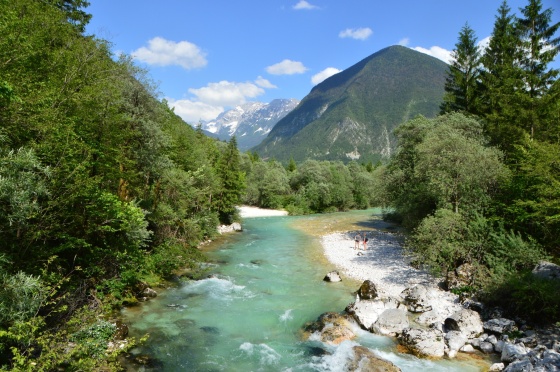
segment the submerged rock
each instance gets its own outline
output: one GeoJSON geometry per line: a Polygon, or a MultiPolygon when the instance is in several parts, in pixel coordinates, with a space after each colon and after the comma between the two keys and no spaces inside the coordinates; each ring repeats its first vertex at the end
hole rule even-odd
{"type": "Polygon", "coordinates": [[[304,328],[303,339],[308,339],[312,337],[317,337],[321,342],[333,345],[337,345],[344,341],[353,339],[356,336],[352,330],[353,326],[350,318],[346,315],[333,312],[328,312],[319,316],[317,321],[307,324],[304,328]]]}
{"type": "Polygon", "coordinates": [[[329,282],[339,282],[342,280],[338,272],[339,271],[332,271],[328,273],[327,273],[323,280],[329,282]]]}
{"type": "Polygon", "coordinates": [[[363,346],[355,346],[352,348],[353,356],[346,366],[344,370],[350,372],[358,371],[379,372],[400,372],[401,370],[395,365],[393,363],[378,356],[369,349],[363,346]]]}

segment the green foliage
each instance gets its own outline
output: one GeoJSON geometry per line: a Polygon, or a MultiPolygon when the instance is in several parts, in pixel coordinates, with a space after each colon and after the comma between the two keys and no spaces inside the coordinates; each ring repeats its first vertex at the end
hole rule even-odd
{"type": "Polygon", "coordinates": [[[134,65],[131,57],[123,55],[114,61],[110,43],[93,35],[83,36],[83,30],[90,17],[84,10],[89,2],[81,0],[15,0],[0,3],[0,162],[0,239],[4,256],[12,265],[2,276],[6,285],[0,297],[17,298],[21,301],[1,301],[2,322],[12,327],[6,331],[2,359],[23,370],[36,363],[38,370],[70,369],[93,370],[106,368],[105,354],[98,363],[90,354],[87,347],[78,346],[64,357],[60,346],[68,342],[68,334],[54,334],[53,328],[65,330],[65,322],[84,306],[102,310],[113,310],[112,306],[130,300],[133,287],[143,278],[168,275],[179,267],[192,266],[204,257],[193,248],[201,241],[215,234],[220,217],[225,220],[232,217],[244,187],[244,178],[235,141],[225,144],[206,137],[182,121],[158,96],[157,88],[142,69],[134,65]]]}
{"type": "Polygon", "coordinates": [[[497,186],[508,174],[507,170],[500,160],[500,152],[485,145],[481,124],[476,120],[454,112],[434,119],[419,117],[399,127],[396,133],[399,143],[397,153],[383,174],[382,188],[385,194],[384,198],[389,206],[394,208],[395,212],[402,215],[406,226],[414,227],[425,217],[433,213],[438,208],[450,209],[457,213],[461,212],[470,213],[483,211],[488,205],[489,197],[497,191],[497,186]]]}
{"type": "Polygon", "coordinates": [[[476,113],[478,92],[478,87],[480,55],[474,30],[467,23],[460,31],[458,40],[452,53],[453,60],[449,68],[448,74],[445,85],[445,94],[441,108],[441,114],[452,112],[476,113]]]}
{"type": "Polygon", "coordinates": [[[90,355],[96,358],[102,357],[108,347],[108,343],[112,338],[116,330],[115,324],[102,320],[100,320],[95,323],[83,328],[71,335],[70,340],[79,344],[84,348],[86,355],[90,355]]]}
{"type": "Polygon", "coordinates": [[[0,258],[0,296],[0,327],[6,327],[18,322],[24,322],[37,315],[38,311],[45,301],[47,297],[47,289],[39,277],[28,275],[20,271],[14,274],[10,274],[7,270],[7,263],[2,255],[0,258]]]}
{"type": "Polygon", "coordinates": [[[433,216],[429,216],[423,219],[412,235],[407,244],[408,249],[412,251],[419,262],[429,265],[432,271],[437,274],[446,274],[458,266],[465,261],[467,254],[465,247],[463,238],[465,235],[467,227],[462,215],[446,209],[438,209],[433,216]]]}
{"type": "Polygon", "coordinates": [[[484,298],[488,303],[498,305],[508,310],[511,314],[516,315],[537,323],[543,324],[556,321],[560,316],[560,281],[556,280],[544,279],[536,277],[529,271],[523,271],[522,273],[516,272],[509,273],[502,281],[495,282],[486,292],[484,298]]]}

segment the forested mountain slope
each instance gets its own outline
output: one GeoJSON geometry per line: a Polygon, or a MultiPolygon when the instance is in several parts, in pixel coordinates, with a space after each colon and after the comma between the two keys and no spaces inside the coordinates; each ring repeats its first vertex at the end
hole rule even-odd
{"type": "Polygon", "coordinates": [[[395,149],[395,141],[392,132],[396,126],[420,114],[431,118],[438,113],[444,92],[445,78],[448,66],[440,60],[401,46],[392,46],[379,51],[341,72],[327,79],[312,89],[296,108],[277,124],[261,144],[253,148],[263,157],[271,157],[286,162],[291,156],[298,162],[309,158],[321,160],[343,160],[376,161],[383,157],[388,158],[395,149]]]}

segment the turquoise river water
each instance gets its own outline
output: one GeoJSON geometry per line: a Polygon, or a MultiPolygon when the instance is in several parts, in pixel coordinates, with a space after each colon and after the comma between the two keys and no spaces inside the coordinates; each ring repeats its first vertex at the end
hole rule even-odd
{"type": "MultiPolygon", "coordinates": [[[[210,272],[212,276],[202,280],[186,282],[159,295],[157,299],[124,311],[123,316],[130,327],[132,335],[137,337],[149,333],[147,343],[131,352],[149,355],[159,361],[156,368],[141,367],[146,371],[154,370],[177,371],[343,371],[352,346],[362,344],[394,363],[404,371],[478,371],[482,368],[473,361],[431,361],[418,359],[410,355],[398,353],[393,339],[358,330],[359,336],[354,341],[346,341],[337,346],[327,346],[317,341],[302,341],[300,332],[305,323],[316,320],[319,315],[328,311],[340,312],[353,300],[359,283],[345,280],[338,283],[326,283],[322,279],[333,267],[324,261],[318,239],[293,227],[317,217],[263,217],[247,219],[243,222],[244,230],[206,253],[213,262],[210,272]]],[[[360,211],[366,219],[371,211],[360,211]]]]}

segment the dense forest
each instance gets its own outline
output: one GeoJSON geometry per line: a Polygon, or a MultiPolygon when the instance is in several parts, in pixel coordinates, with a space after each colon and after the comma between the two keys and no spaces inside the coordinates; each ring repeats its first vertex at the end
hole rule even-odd
{"type": "Polygon", "coordinates": [[[397,154],[385,164],[362,164],[308,160],[283,164],[271,159],[260,159],[256,153],[239,153],[235,137],[228,142],[212,139],[183,122],[160,97],[151,78],[126,55],[113,56],[110,42],[84,33],[89,17],[85,0],[13,0],[0,3],[0,370],[118,370],[117,351],[107,347],[117,331],[113,315],[121,306],[135,304],[144,290],[183,268],[191,268],[193,277],[204,258],[197,248],[200,243],[217,235],[216,226],[237,220],[235,206],[242,203],[269,208],[284,208],[292,214],[322,213],[383,205],[387,217],[402,223],[410,232],[407,246],[418,262],[444,275],[468,264],[472,282],[459,292],[479,295],[492,304],[497,298],[514,313],[557,322],[560,312],[559,284],[532,278],[529,271],[540,259],[558,260],[560,253],[560,89],[557,70],[548,67],[558,53],[559,38],[555,36],[560,25],[550,25],[551,10],[543,10],[539,0],[530,0],[518,19],[504,3],[499,9],[490,44],[485,50],[477,49],[475,32],[467,25],[461,30],[448,77],[441,116],[433,119],[418,117],[400,126],[395,133],[400,145],[397,154]]]}
{"type": "Polygon", "coordinates": [[[446,94],[441,107],[443,116],[433,119],[417,118],[399,127],[396,132],[399,144],[399,152],[381,172],[384,204],[393,207],[392,215],[410,230],[408,246],[417,261],[444,275],[452,274],[458,268],[469,277],[469,284],[455,290],[462,293],[476,294],[491,304],[498,303],[512,314],[540,321],[558,321],[560,317],[560,284],[556,281],[538,280],[530,273],[540,259],[558,261],[560,254],[560,93],[559,71],[549,66],[559,52],[559,23],[551,24],[552,9],[543,9],[541,0],[530,0],[516,17],[505,1],[499,7],[489,45],[485,48],[478,47],[475,32],[467,24],[460,30],[445,86],[446,94]]]}

